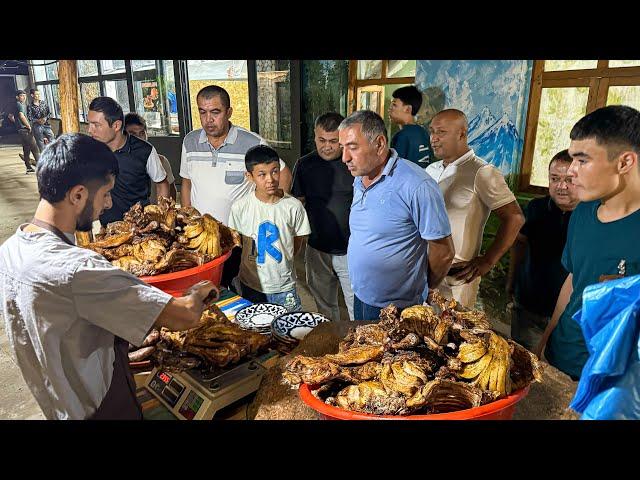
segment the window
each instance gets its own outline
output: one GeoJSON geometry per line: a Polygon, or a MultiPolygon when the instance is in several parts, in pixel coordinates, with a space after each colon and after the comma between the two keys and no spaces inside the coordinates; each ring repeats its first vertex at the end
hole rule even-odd
{"type": "Polygon", "coordinates": [[[640,60],[542,60],[534,63],[522,165],[520,189],[532,193],[546,193],[548,186],[548,163],[554,154],[569,147],[570,141],[569,134],[574,124],[587,113],[604,106],[614,104],[625,104],[640,110],[640,60]]]}
{"type": "MultiPolygon", "coordinates": [[[[86,122],[90,102],[97,96],[108,96],[113,98],[122,106],[124,114],[135,110],[146,118],[150,136],[180,135],[178,116],[173,60],[77,60],[78,75],[79,109],[78,115],[81,122],[86,122]],[[133,98],[129,97],[133,89],[133,98]]],[[[32,73],[36,87],[42,92],[42,97],[48,104],[54,118],[60,118],[58,67],[56,60],[32,60],[32,73]]]]}
{"type": "Polygon", "coordinates": [[[349,113],[359,109],[369,109],[375,111],[384,119],[390,139],[398,131],[399,127],[391,122],[388,114],[389,106],[392,100],[392,93],[398,88],[415,83],[416,60],[351,60],[350,64],[349,101],[349,113]]]}
{"type": "Polygon", "coordinates": [[[131,65],[133,84],[135,111],[146,119],[149,136],[156,136],[179,135],[179,130],[173,60],[132,60],[131,65]]]}
{"type": "Polygon", "coordinates": [[[231,119],[232,123],[250,130],[250,118],[247,60],[189,60],[187,63],[191,117],[193,129],[201,128],[200,119],[197,106],[196,97],[199,90],[208,85],[217,85],[225,89],[229,94],[233,111],[231,119]]]}

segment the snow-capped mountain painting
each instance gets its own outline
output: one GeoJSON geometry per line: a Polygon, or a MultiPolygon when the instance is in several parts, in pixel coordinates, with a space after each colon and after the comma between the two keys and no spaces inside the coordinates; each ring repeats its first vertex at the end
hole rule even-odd
{"type": "MultiPolygon", "coordinates": [[[[465,113],[469,121],[468,141],[477,155],[499,168],[504,175],[518,173],[522,151],[532,65],[533,61],[523,60],[493,60],[489,61],[477,60],[443,61],[417,60],[416,85],[427,96],[444,97],[444,105],[437,105],[443,108],[457,108],[465,113]]],[[[431,116],[423,119],[426,129],[434,111],[431,116]]],[[[426,105],[435,104],[427,97],[426,105]]]]}

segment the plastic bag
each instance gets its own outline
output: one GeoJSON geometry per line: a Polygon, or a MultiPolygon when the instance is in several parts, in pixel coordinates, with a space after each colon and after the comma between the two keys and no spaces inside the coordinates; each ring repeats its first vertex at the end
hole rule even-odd
{"type": "Polygon", "coordinates": [[[640,419],[640,274],[589,286],[584,290],[582,309],[572,317],[581,327],[590,356],[583,369],[576,392],[570,407],[583,414],[581,419],[640,419]]]}

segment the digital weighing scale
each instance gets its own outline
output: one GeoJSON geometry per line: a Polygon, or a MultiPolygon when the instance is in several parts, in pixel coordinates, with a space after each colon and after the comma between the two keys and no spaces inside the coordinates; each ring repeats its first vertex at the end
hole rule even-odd
{"type": "Polygon", "coordinates": [[[274,350],[257,357],[252,357],[240,364],[225,368],[212,370],[199,368],[177,373],[172,373],[156,367],[147,378],[144,385],[152,394],[180,420],[211,420],[219,410],[256,391],[267,369],[264,365],[278,355],[274,350]]]}

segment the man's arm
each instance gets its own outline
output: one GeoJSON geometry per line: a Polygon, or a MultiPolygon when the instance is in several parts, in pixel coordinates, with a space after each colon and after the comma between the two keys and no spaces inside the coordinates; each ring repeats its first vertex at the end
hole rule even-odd
{"type": "Polygon", "coordinates": [[[170,195],[170,188],[169,183],[166,176],[164,180],[160,182],[156,182],[157,194],[158,199],[161,196],[165,197],[169,197],[170,195]]]}
{"type": "Polygon", "coordinates": [[[437,288],[445,277],[449,269],[454,258],[455,252],[454,246],[451,235],[440,239],[428,241],[428,282],[429,288],[437,288]]]}
{"type": "Polygon", "coordinates": [[[191,206],[191,202],[190,198],[191,194],[191,180],[183,177],[181,186],[180,199],[180,203],[182,207],[187,207],[191,206]]]}
{"type": "Polygon", "coordinates": [[[296,256],[302,249],[305,244],[308,237],[308,235],[303,235],[305,236],[298,236],[294,237],[294,256],[296,256]]]}
{"type": "Polygon", "coordinates": [[[279,184],[280,188],[284,190],[284,192],[289,193],[291,192],[292,180],[292,175],[291,171],[288,166],[283,167],[280,172],[280,177],[279,184]]]}
{"type": "MultiPolygon", "coordinates": [[[[29,122],[24,113],[20,111],[19,113],[18,111],[18,117],[22,123],[25,128],[26,127],[29,130],[31,130],[31,127],[29,122]]],[[[19,128],[23,128],[23,127],[19,127],[19,128]]]]}
{"type": "Polygon", "coordinates": [[[219,298],[219,289],[210,281],[201,281],[193,286],[189,295],[173,298],[168,302],[154,323],[155,328],[165,327],[173,331],[185,330],[196,327],[199,322],[203,312],[208,306],[212,302],[219,298]],[[207,298],[210,293],[212,294],[212,298],[207,298]]]}
{"type": "Polygon", "coordinates": [[[510,259],[509,268],[506,285],[506,291],[509,296],[513,295],[513,288],[514,280],[517,275],[525,257],[528,240],[526,236],[520,233],[517,236],[516,240],[510,250],[510,259]]]}
{"type": "Polygon", "coordinates": [[[567,277],[560,291],[553,314],[545,330],[539,343],[533,352],[540,358],[542,358],[546,344],[551,334],[555,328],[571,297],[573,291],[572,274],[570,273],[567,277]]]}
{"type": "Polygon", "coordinates": [[[478,256],[465,264],[465,268],[454,277],[459,280],[464,280],[468,283],[473,281],[475,278],[483,276],[490,271],[512,245],[516,239],[517,235],[525,221],[522,211],[516,200],[495,210],[494,211],[500,220],[500,225],[496,234],[493,242],[484,255],[478,256]]]}

